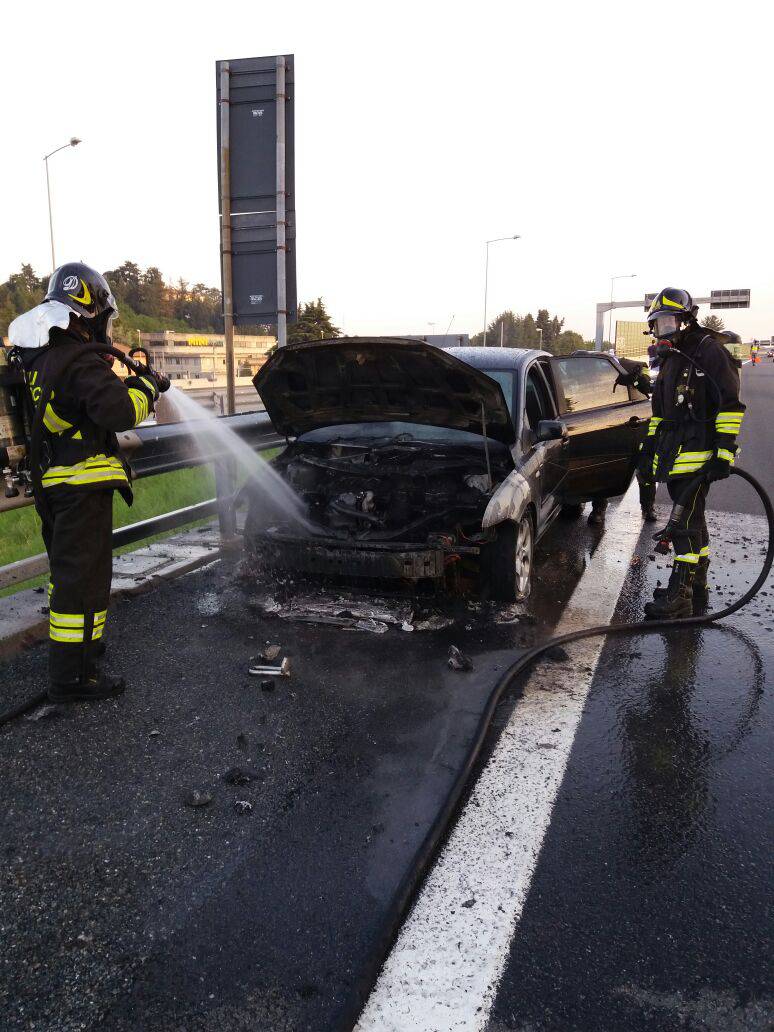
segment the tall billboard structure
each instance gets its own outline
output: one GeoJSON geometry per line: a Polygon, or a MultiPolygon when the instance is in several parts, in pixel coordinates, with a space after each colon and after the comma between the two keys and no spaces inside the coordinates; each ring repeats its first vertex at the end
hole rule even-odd
{"type": "MultiPolygon", "coordinates": [[[[227,357],[233,354],[233,325],[277,324],[278,345],[285,345],[287,319],[296,312],[294,149],[294,55],[284,55],[217,62],[218,151],[219,203],[221,226],[221,263],[227,357]]],[[[231,413],[234,396],[232,360],[227,362],[227,407],[231,413]]]]}

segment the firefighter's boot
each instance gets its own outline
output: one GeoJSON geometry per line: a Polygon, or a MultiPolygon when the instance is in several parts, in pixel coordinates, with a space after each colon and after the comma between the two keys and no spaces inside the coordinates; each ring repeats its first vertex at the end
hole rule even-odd
{"type": "Polygon", "coordinates": [[[657,522],[658,518],[654,504],[651,502],[642,504],[642,514],[644,522],[651,523],[657,522]]]}
{"type": "MultiPolygon", "coordinates": [[[[695,569],[692,588],[694,606],[697,608],[706,606],[709,599],[708,575],[709,559],[705,557],[701,557],[695,569]]],[[[654,591],[654,599],[664,598],[667,594],[668,588],[657,587],[654,591]]]]}
{"type": "Polygon", "coordinates": [[[699,608],[703,608],[708,604],[709,596],[708,578],[709,558],[705,557],[701,557],[696,568],[692,586],[694,607],[699,608]]]}
{"type": "Polygon", "coordinates": [[[124,692],[126,686],[123,678],[117,678],[95,669],[87,675],[70,682],[51,682],[48,691],[49,698],[52,702],[63,703],[100,700],[114,697],[124,692]]]}
{"type": "Polygon", "coordinates": [[[657,589],[660,595],[654,596],[654,600],[645,605],[645,617],[652,620],[685,618],[693,615],[693,583],[695,572],[694,568],[691,564],[683,562],[674,562],[667,589],[657,589]]]}
{"type": "Polygon", "coordinates": [[[592,502],[592,509],[587,521],[590,526],[604,526],[607,506],[608,504],[607,499],[594,499],[592,502]]]}

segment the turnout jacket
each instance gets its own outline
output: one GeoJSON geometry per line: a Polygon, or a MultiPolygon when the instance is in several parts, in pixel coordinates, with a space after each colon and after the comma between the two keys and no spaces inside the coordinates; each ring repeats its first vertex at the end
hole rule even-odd
{"type": "Polygon", "coordinates": [[[83,490],[118,489],[128,505],[133,501],[127,464],[120,456],[116,433],[132,429],[148,417],[158,393],[155,383],[149,378],[133,376],[124,381],[113,373],[110,366],[95,352],[86,352],[74,360],[59,378],[58,371],[74,349],[82,348],[82,339],[66,330],[52,328],[46,347],[20,349],[28,391],[35,411],[48,384],[53,382],[55,386],[43,417],[42,468],[42,487],[53,490],[64,486],[83,490]]]}
{"type": "Polygon", "coordinates": [[[688,332],[678,347],[698,363],[700,371],[677,352],[670,352],[662,362],[652,395],[652,415],[643,449],[642,471],[650,473],[653,479],[664,481],[696,474],[714,457],[732,463],[737,449],[736,440],[746,406],[739,400],[740,382],[738,363],[718,340],[700,327],[688,332]]]}

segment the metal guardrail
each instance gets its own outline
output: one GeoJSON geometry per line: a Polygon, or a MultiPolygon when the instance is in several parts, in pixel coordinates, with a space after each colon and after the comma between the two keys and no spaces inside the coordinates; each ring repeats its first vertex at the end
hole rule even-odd
{"type": "MultiPolygon", "coordinates": [[[[202,420],[201,427],[188,423],[143,426],[118,436],[122,450],[130,461],[135,480],[212,463],[215,473],[216,497],[196,504],[119,528],[113,532],[113,548],[121,547],[217,513],[222,539],[233,539],[236,528],[236,515],[234,509],[235,474],[233,458],[227,447],[207,430],[213,426],[208,420],[202,420]]],[[[286,441],[276,433],[267,414],[262,412],[223,417],[217,420],[227,426],[254,451],[261,452],[283,445],[286,441]]],[[[48,568],[47,555],[40,554],[0,567],[0,589],[16,585],[45,573],[48,568]]],[[[33,503],[33,499],[21,497],[13,499],[0,498],[0,514],[33,503]]]]}

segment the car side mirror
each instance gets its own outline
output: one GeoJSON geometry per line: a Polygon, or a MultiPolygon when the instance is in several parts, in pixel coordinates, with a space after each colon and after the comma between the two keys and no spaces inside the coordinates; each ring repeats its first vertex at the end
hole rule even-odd
{"type": "Polygon", "coordinates": [[[566,424],[560,420],[547,419],[539,421],[536,432],[536,441],[539,443],[554,440],[565,440],[568,436],[568,432],[566,424]]]}

